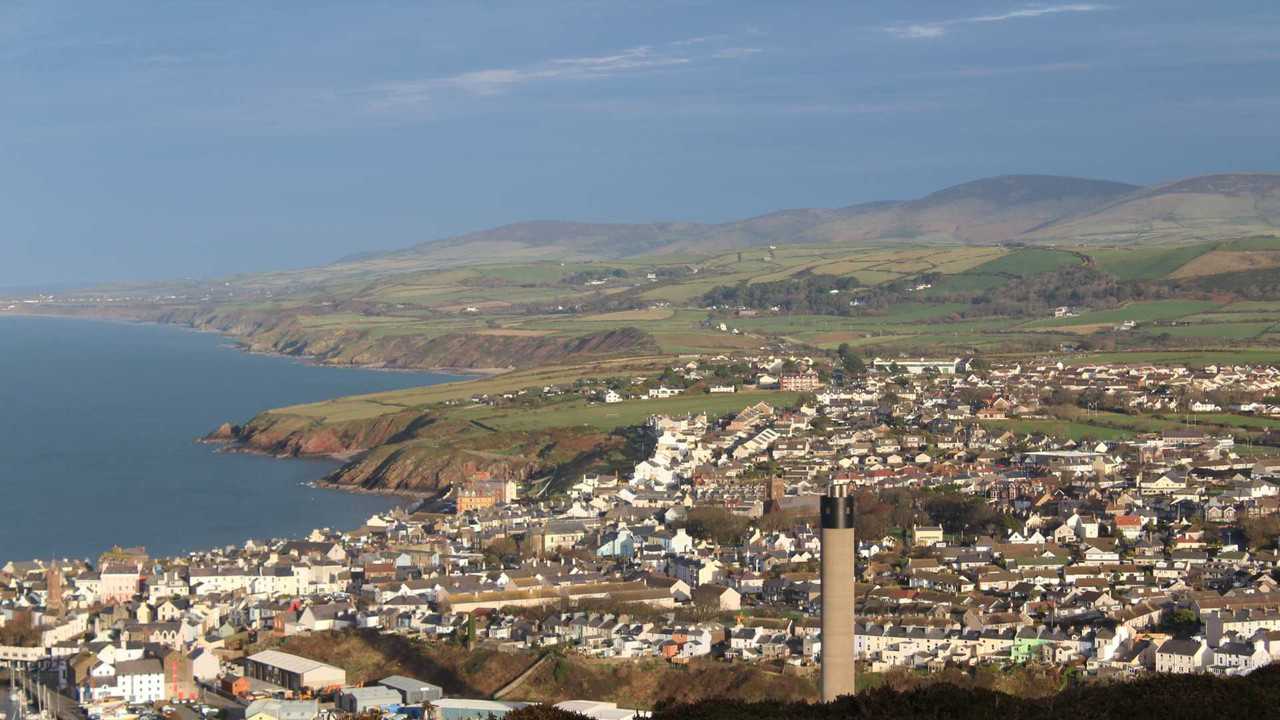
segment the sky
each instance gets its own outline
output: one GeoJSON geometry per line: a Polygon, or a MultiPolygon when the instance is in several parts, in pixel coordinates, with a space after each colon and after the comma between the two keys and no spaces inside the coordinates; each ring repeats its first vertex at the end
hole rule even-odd
{"type": "Polygon", "coordinates": [[[1273,1],[1125,0],[1094,2],[584,0],[457,1],[83,2],[3,0],[0,4],[0,287],[198,277],[316,265],[353,253],[389,249],[531,218],[634,222],[661,220],[725,221],[788,207],[836,207],[873,200],[916,197],[969,179],[1009,173],[1046,173],[1151,183],[1211,172],[1280,170],[1280,5],[1273,1]]]}

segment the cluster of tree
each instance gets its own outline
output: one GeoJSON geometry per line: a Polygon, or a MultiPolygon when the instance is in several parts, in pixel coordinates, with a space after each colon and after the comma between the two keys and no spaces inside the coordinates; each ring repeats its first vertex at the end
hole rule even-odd
{"type": "Polygon", "coordinates": [[[592,268],[573,273],[564,277],[561,282],[568,285],[581,285],[592,281],[603,280],[611,278],[621,278],[627,276],[627,271],[621,268],[592,268]]]}
{"type": "Polygon", "coordinates": [[[1280,268],[1267,268],[1240,272],[1225,273],[1177,280],[1172,286],[1177,290],[1186,293],[1228,293],[1236,297],[1252,300],[1263,300],[1280,299],[1280,268]]]}
{"type": "Polygon", "coordinates": [[[735,381],[750,378],[753,372],[751,365],[744,361],[735,360],[725,364],[717,364],[701,368],[705,377],[719,381],[735,381]]]}
{"type": "Polygon", "coordinates": [[[702,303],[709,306],[730,307],[742,307],[763,310],[778,308],[782,313],[799,314],[849,315],[853,312],[851,291],[862,286],[855,278],[815,274],[805,272],[783,280],[755,283],[742,282],[735,285],[716,286],[702,297],[702,303]]]}
{"type": "Polygon", "coordinates": [[[912,492],[905,490],[890,490],[874,493],[862,489],[855,496],[856,511],[855,516],[855,529],[857,536],[869,540],[878,540],[893,531],[911,527],[920,517],[912,492]]]}
{"type": "Polygon", "coordinates": [[[923,508],[933,522],[939,525],[948,533],[989,534],[999,537],[1004,535],[1006,516],[997,511],[982,498],[955,492],[929,493],[923,500],[923,508]]]}
{"type": "Polygon", "coordinates": [[[1280,516],[1273,515],[1254,518],[1246,518],[1241,523],[1241,527],[1249,547],[1257,549],[1266,548],[1275,548],[1280,540],[1280,516]]]}
{"type": "Polygon", "coordinates": [[[867,367],[864,361],[853,350],[848,343],[843,343],[838,347],[837,354],[840,367],[847,376],[859,376],[864,375],[867,371],[867,367]]]}
{"type": "MultiPolygon", "coordinates": [[[[654,709],[652,720],[904,720],[950,718],[957,720],[1000,718],[1004,720],[1099,720],[1118,717],[1127,720],[1174,720],[1217,717],[1272,718],[1280,704],[1280,667],[1271,666],[1242,677],[1225,678],[1207,675],[1155,675],[1128,682],[1075,684],[1058,693],[1040,697],[1022,697],[989,688],[932,682],[903,692],[884,685],[827,703],[770,701],[754,702],[722,697],[690,704],[663,704],[654,709]]],[[[509,713],[506,720],[584,720],[584,716],[547,706],[532,705],[509,713]]]]}
{"type": "Polygon", "coordinates": [[[693,273],[693,269],[689,266],[683,265],[678,265],[674,266],[661,266],[656,268],[652,271],[658,280],[666,280],[677,279],[689,276],[693,273]]]}
{"type": "Polygon", "coordinates": [[[1121,282],[1113,276],[1089,266],[1074,266],[1016,279],[1001,286],[980,292],[970,299],[970,303],[986,314],[1015,316],[1040,313],[1059,306],[1099,308],[1115,307],[1128,301],[1158,299],[1170,295],[1167,290],[1145,283],[1121,282]]]}
{"type": "Polygon", "coordinates": [[[699,506],[689,510],[684,521],[675,523],[675,527],[684,527],[691,537],[710,540],[722,545],[731,545],[739,543],[744,539],[751,525],[751,519],[736,515],[722,508],[707,506],[699,506]]]}
{"type": "Polygon", "coordinates": [[[1171,611],[1160,624],[1160,630],[1179,637],[1188,637],[1200,631],[1201,623],[1198,615],[1194,610],[1187,608],[1182,608],[1171,611]]]}

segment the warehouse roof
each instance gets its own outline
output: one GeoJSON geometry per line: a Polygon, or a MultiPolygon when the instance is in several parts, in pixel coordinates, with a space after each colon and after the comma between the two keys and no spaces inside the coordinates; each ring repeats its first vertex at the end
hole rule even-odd
{"type": "Polygon", "coordinates": [[[286,671],[301,674],[318,669],[340,669],[331,665],[307,658],[275,650],[265,650],[246,658],[252,661],[279,668],[286,671]]]}

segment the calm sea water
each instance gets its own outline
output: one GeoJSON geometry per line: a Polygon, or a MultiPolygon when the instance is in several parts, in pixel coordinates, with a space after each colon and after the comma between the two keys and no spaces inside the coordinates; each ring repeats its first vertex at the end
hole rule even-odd
{"type": "Polygon", "coordinates": [[[304,483],[321,477],[337,465],[326,460],[287,460],[220,452],[192,441],[225,421],[242,422],[263,409],[351,394],[461,380],[457,376],[318,367],[283,358],[247,354],[228,346],[225,338],[171,327],[70,319],[0,316],[0,561],[41,557],[93,557],[113,545],[145,545],[154,556],[242,542],[250,538],[303,535],[316,527],[356,527],[370,514],[394,505],[394,499],[305,487],[304,483]]]}

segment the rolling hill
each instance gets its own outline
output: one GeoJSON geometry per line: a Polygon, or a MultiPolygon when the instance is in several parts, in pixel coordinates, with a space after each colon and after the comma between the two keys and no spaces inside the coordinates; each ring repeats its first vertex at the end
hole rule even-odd
{"type": "Polygon", "coordinates": [[[501,261],[568,261],[617,259],[648,255],[706,254],[745,248],[786,244],[879,244],[906,241],[930,244],[993,244],[1013,241],[1062,244],[1202,241],[1280,232],[1280,174],[1225,174],[1199,177],[1146,188],[1119,182],[1044,175],[1008,175],[965,182],[913,200],[872,202],[840,208],[796,208],[725,223],[664,222],[631,224],[592,223],[544,220],[517,223],[422,243],[403,250],[348,259],[328,267],[339,274],[397,268],[425,269],[501,261]]]}
{"type": "Polygon", "coordinates": [[[1139,190],[1089,210],[1051,221],[1026,233],[1028,240],[1096,243],[1181,242],[1225,239],[1250,235],[1280,233],[1280,174],[1219,174],[1192,178],[1139,190]]]}
{"type": "Polygon", "coordinates": [[[1139,190],[1138,186],[1106,181],[1039,175],[1012,175],[977,180],[950,187],[918,199],[840,218],[814,229],[806,240],[831,242],[863,242],[891,239],[908,239],[920,242],[967,243],[991,243],[1011,240],[1042,224],[1091,210],[1139,190]]]}

